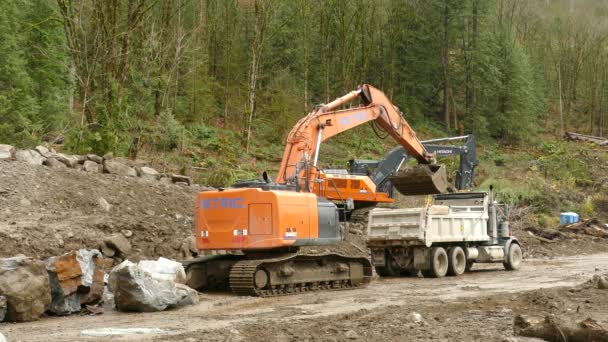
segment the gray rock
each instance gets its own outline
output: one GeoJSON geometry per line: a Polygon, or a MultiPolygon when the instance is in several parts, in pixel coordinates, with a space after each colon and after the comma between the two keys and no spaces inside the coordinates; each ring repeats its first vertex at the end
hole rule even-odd
{"type": "Polygon", "coordinates": [[[129,166],[117,161],[113,160],[104,160],[104,171],[108,173],[113,174],[125,176],[136,177],[137,173],[135,169],[129,166]]]}
{"type": "Polygon", "coordinates": [[[4,321],[5,316],[6,318],[7,308],[7,298],[3,296],[0,296],[0,322],[4,321]]]}
{"type": "Polygon", "coordinates": [[[100,207],[102,209],[107,212],[109,212],[110,211],[112,206],[102,197],[101,196],[98,200],[98,204],[100,207]]]}
{"type": "Polygon", "coordinates": [[[191,303],[195,303],[198,299],[198,294],[194,298],[194,293],[181,286],[178,288],[175,283],[169,280],[153,278],[149,273],[142,270],[138,265],[126,260],[111,270],[108,281],[108,287],[113,294],[117,310],[124,311],[151,312],[164,310],[170,307],[191,303]]]}
{"type": "Polygon", "coordinates": [[[15,157],[17,160],[25,162],[32,165],[42,165],[44,162],[46,158],[41,155],[37,151],[33,150],[20,150],[15,153],[15,157]]]}
{"type": "Polygon", "coordinates": [[[66,164],[65,164],[61,162],[55,157],[50,157],[46,159],[45,164],[47,166],[51,168],[67,168],[66,164]]]}
{"type": "Polygon", "coordinates": [[[128,255],[131,251],[131,245],[128,239],[124,235],[119,233],[120,234],[114,234],[104,240],[103,244],[114,251],[116,254],[124,256],[128,255]]]}
{"type": "Polygon", "coordinates": [[[56,157],[59,161],[63,163],[67,166],[71,168],[74,168],[79,163],[79,159],[77,156],[60,153],[58,153],[56,157]]]}
{"type": "Polygon", "coordinates": [[[0,292],[7,300],[7,309],[6,320],[13,322],[21,322],[37,320],[51,302],[49,279],[43,262],[20,255],[12,258],[0,259],[0,292]]]}
{"type": "Polygon", "coordinates": [[[20,205],[23,206],[29,206],[31,205],[31,201],[30,201],[26,198],[22,198],[20,201],[20,205]]]}
{"type": "Polygon", "coordinates": [[[91,161],[96,163],[101,164],[103,163],[103,157],[97,156],[99,155],[92,154],[88,154],[87,157],[87,159],[91,161]]]}
{"type": "Polygon", "coordinates": [[[83,166],[83,170],[87,172],[100,173],[104,170],[103,169],[101,165],[93,161],[87,160],[85,160],[83,166]]]}
{"type": "Polygon", "coordinates": [[[604,276],[600,276],[598,280],[598,281],[597,285],[598,289],[608,289],[608,278],[604,276]]]}
{"type": "Polygon", "coordinates": [[[7,341],[3,334],[1,332],[0,334],[0,342],[7,342],[7,341]]]}
{"type": "Polygon", "coordinates": [[[181,175],[172,174],[171,177],[173,183],[187,183],[187,185],[191,185],[192,183],[192,182],[191,178],[187,176],[181,175]]]}
{"type": "Polygon", "coordinates": [[[114,294],[110,291],[108,287],[106,286],[103,293],[102,298],[102,307],[106,310],[110,311],[111,310],[115,310],[116,308],[115,300],[114,298],[114,294]]]}
{"type": "Polygon", "coordinates": [[[102,160],[110,160],[114,158],[114,156],[112,152],[107,152],[109,153],[104,154],[102,158],[104,159],[102,160]]]}
{"type": "Polygon", "coordinates": [[[138,176],[145,179],[154,180],[158,180],[160,175],[159,172],[152,168],[143,166],[145,167],[143,167],[137,168],[138,174],[138,176]]]}
{"type": "Polygon", "coordinates": [[[357,333],[353,330],[349,330],[345,332],[345,337],[348,339],[355,339],[359,338],[359,334],[357,333]]]}
{"type": "Polygon", "coordinates": [[[0,144],[0,160],[13,158],[14,155],[16,151],[14,147],[12,145],[0,144]]]}
{"type": "Polygon", "coordinates": [[[125,229],[121,230],[121,233],[127,238],[129,238],[133,236],[133,232],[130,230],[125,229]]]}
{"type": "Polygon", "coordinates": [[[36,151],[42,156],[46,158],[52,157],[54,155],[47,147],[40,145],[35,147],[35,151],[36,151]]]}
{"type": "Polygon", "coordinates": [[[192,305],[199,303],[199,296],[197,291],[184,284],[177,283],[175,284],[177,295],[178,293],[179,299],[176,304],[177,306],[192,305]]]}

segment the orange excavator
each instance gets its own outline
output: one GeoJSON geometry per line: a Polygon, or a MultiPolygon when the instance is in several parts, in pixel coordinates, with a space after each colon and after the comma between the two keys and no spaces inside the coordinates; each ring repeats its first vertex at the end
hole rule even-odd
{"type": "MultiPolygon", "coordinates": [[[[333,136],[367,122],[374,121],[382,128],[421,164],[433,164],[435,155],[428,153],[400,112],[381,91],[369,85],[361,85],[357,90],[318,108],[300,120],[289,134],[280,169],[275,182],[271,182],[265,172],[262,180],[239,182],[230,188],[204,192],[197,194],[195,231],[197,249],[204,251],[230,251],[229,254],[204,256],[185,263],[189,286],[201,290],[217,288],[229,288],[235,293],[244,295],[271,296],[325,289],[343,289],[364,286],[371,281],[372,267],[366,255],[348,255],[332,250],[331,246],[343,241],[343,234],[339,221],[339,208],[332,200],[348,198],[359,201],[380,202],[390,200],[386,194],[377,193],[375,185],[368,176],[345,176],[325,173],[317,167],[321,142],[333,136]],[[361,105],[353,108],[337,110],[340,106],[360,98],[361,105]],[[338,187],[338,181],[347,181],[346,186],[338,187]]],[[[431,184],[428,193],[442,192],[448,180],[433,177],[439,168],[431,167],[427,173],[432,180],[413,179],[409,182],[417,190],[420,184],[431,184]]],[[[399,191],[407,193],[407,179],[399,183],[399,191]]]]}

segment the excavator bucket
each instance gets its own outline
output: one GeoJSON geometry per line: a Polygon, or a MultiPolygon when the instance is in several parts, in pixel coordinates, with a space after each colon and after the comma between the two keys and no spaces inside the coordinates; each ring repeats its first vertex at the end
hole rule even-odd
{"type": "Polygon", "coordinates": [[[447,192],[449,186],[446,169],[443,165],[436,165],[438,164],[428,165],[420,164],[409,168],[408,168],[389,178],[394,188],[398,190],[401,194],[408,196],[417,195],[423,195],[438,194],[447,192]]]}

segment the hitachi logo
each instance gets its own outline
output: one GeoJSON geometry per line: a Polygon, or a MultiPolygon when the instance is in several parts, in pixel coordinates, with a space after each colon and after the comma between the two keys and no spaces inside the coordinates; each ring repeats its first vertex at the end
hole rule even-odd
{"type": "Polygon", "coordinates": [[[200,209],[213,209],[222,208],[231,209],[246,208],[243,204],[243,199],[239,197],[235,198],[215,198],[203,200],[200,201],[200,209]]]}

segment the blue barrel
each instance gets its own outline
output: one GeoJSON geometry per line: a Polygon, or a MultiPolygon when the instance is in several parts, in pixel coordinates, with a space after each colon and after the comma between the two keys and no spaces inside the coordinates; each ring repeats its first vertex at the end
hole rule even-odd
{"type": "Polygon", "coordinates": [[[577,213],[571,212],[565,212],[560,214],[560,224],[563,225],[579,222],[579,216],[577,213]]]}

